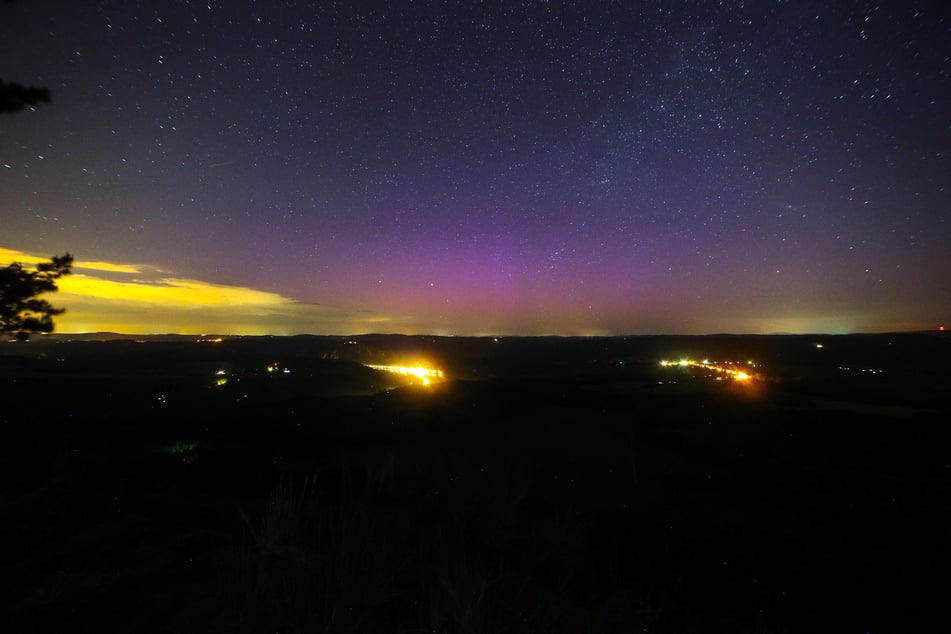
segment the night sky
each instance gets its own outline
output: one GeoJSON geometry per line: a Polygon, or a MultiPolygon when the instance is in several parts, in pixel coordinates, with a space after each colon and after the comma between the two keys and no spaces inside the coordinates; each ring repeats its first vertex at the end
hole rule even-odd
{"type": "Polygon", "coordinates": [[[950,11],[937,2],[253,2],[93,2],[22,0],[0,6],[0,79],[51,88],[54,103],[0,117],[0,254],[8,260],[72,252],[81,265],[51,301],[70,310],[59,321],[61,331],[121,330],[125,332],[539,334],[838,332],[929,329],[951,320],[950,11]]]}

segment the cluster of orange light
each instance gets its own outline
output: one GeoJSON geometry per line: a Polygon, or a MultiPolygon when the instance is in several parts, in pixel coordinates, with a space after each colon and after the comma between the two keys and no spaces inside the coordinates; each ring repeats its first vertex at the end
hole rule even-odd
{"type": "MultiPolygon", "coordinates": [[[[729,361],[721,363],[712,362],[707,359],[700,361],[689,359],[682,359],[675,361],[662,360],[659,364],[663,367],[697,367],[713,371],[718,373],[727,375],[736,380],[743,381],[751,379],[753,375],[735,366],[741,366],[738,363],[729,361]]],[[[747,361],[745,366],[751,368],[755,368],[756,364],[752,361],[747,361]]]]}
{"type": "Polygon", "coordinates": [[[440,370],[419,365],[415,366],[383,365],[367,364],[367,367],[377,370],[408,376],[412,376],[418,378],[424,386],[443,380],[445,374],[440,370]]]}

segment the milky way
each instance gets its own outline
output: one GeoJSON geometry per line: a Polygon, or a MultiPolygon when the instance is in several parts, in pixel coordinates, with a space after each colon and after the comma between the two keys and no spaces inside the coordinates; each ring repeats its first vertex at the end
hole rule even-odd
{"type": "MultiPolygon", "coordinates": [[[[50,88],[53,103],[0,117],[0,247],[48,255],[68,251],[88,260],[139,263],[210,283],[260,289],[297,302],[383,316],[370,329],[432,333],[590,334],[885,330],[931,328],[951,319],[949,38],[950,14],[940,3],[888,2],[391,2],[22,2],[0,5],[0,79],[50,88]]],[[[291,331],[347,330],[347,323],[317,321],[291,331]]]]}

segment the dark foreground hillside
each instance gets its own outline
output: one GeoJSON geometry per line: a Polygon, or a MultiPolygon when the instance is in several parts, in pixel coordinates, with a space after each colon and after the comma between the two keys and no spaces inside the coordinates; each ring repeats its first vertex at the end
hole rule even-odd
{"type": "Polygon", "coordinates": [[[949,340],[928,334],[869,337],[742,337],[478,340],[389,337],[87,342],[44,340],[0,346],[0,632],[900,632],[948,629],[946,603],[951,519],[951,375],[942,365],[949,340]],[[447,382],[426,387],[361,365],[395,363],[422,358],[447,370],[447,382]],[[753,378],[733,381],[679,359],[733,360],[753,378]]]}

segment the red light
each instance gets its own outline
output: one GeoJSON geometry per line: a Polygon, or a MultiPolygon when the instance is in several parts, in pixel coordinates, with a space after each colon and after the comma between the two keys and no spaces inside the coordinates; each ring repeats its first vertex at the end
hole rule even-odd
{"type": "Polygon", "coordinates": [[[945,326],[941,325],[938,329],[939,331],[943,331],[945,330],[945,326]]]}

